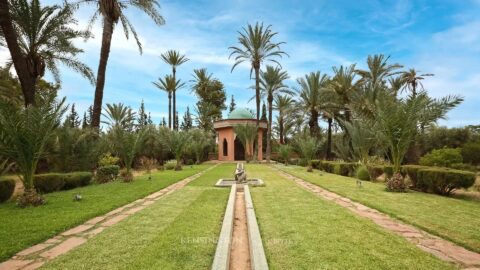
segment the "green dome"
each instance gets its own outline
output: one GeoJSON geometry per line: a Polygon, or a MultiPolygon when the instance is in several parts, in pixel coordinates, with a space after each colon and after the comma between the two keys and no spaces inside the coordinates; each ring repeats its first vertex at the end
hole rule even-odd
{"type": "Polygon", "coordinates": [[[228,115],[228,119],[255,119],[255,117],[252,112],[245,108],[239,108],[235,109],[228,115]]]}

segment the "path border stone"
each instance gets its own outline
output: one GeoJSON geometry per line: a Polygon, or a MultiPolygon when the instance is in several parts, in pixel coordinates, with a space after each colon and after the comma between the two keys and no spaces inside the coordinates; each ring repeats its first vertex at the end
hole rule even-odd
{"type": "Polygon", "coordinates": [[[218,239],[216,250],[211,270],[228,270],[229,266],[230,252],[230,247],[232,240],[234,222],[235,204],[236,188],[237,190],[236,184],[231,185],[231,189],[225,212],[221,230],[220,235],[218,239]]]}
{"type": "Polygon", "coordinates": [[[105,229],[112,226],[142,210],[149,206],[166,195],[170,194],[184,187],[189,183],[202,175],[218,166],[218,163],[202,171],[181,180],[147,196],[113,210],[103,215],[95,217],[82,224],[61,233],[43,242],[25,249],[19,252],[7,261],[0,263],[0,270],[32,270],[40,268],[45,263],[54,259],[83,244],[96,235],[100,233],[105,229]]]}
{"type": "Polygon", "coordinates": [[[331,201],[351,211],[361,217],[369,219],[381,227],[387,230],[403,237],[421,249],[431,254],[444,261],[453,263],[464,269],[474,270],[475,269],[480,270],[480,254],[466,249],[452,242],[431,234],[414,226],[404,223],[386,214],[382,213],[377,210],[351,200],[336,193],[327,190],[309,182],[288,173],[276,167],[271,167],[278,171],[280,175],[288,179],[293,180],[296,184],[305,189],[311,191],[321,198],[331,201]]]}

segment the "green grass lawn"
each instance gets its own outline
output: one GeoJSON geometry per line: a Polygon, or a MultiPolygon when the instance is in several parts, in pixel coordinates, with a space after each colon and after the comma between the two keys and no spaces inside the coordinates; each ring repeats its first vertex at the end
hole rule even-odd
{"type": "Polygon", "coordinates": [[[474,251],[480,252],[480,202],[445,197],[437,195],[411,191],[404,193],[394,193],[385,191],[385,185],[381,183],[363,182],[363,188],[357,188],[355,179],[318,171],[311,173],[306,172],[305,168],[294,166],[288,166],[278,165],[279,168],[319,186],[341,195],[347,197],[371,207],[444,238],[455,242],[474,251]]]}
{"type": "Polygon", "coordinates": [[[293,181],[284,179],[272,169],[263,165],[248,165],[246,169],[249,176],[261,178],[265,181],[266,187],[251,188],[257,217],[259,224],[270,269],[441,269],[453,269],[454,267],[421,250],[403,238],[387,231],[370,221],[356,216],[351,212],[332,202],[321,199],[310,192],[298,187],[293,181]]]}
{"type": "Polygon", "coordinates": [[[206,173],[186,187],[162,198],[151,206],[105,231],[93,238],[83,245],[46,265],[41,269],[203,269],[210,269],[216,247],[216,240],[220,232],[223,217],[230,189],[226,188],[215,188],[211,185],[219,178],[231,175],[233,165],[221,165],[206,173]]]}
{"type": "Polygon", "coordinates": [[[130,183],[115,182],[101,185],[92,185],[67,191],[51,193],[44,195],[48,203],[39,207],[22,209],[16,206],[14,202],[0,204],[0,261],[4,261],[19,251],[30,246],[45,240],[59,233],[84,222],[91,218],[101,215],[123,205],[127,204],[203,170],[211,165],[199,165],[193,167],[185,166],[183,170],[178,172],[172,171],[157,172],[152,174],[152,180],[147,180],[148,176],[137,177],[134,182],[130,183]],[[84,199],[80,202],[73,202],[73,196],[79,192],[84,199]]]}

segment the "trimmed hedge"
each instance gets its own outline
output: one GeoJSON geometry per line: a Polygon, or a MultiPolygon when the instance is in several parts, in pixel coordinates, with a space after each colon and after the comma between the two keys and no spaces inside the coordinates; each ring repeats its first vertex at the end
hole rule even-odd
{"type": "Polygon", "coordinates": [[[418,165],[403,165],[401,168],[401,173],[404,175],[408,175],[412,184],[413,187],[417,188],[421,188],[418,184],[418,171],[422,169],[426,169],[430,168],[430,167],[418,165]]]}
{"type": "Polygon", "coordinates": [[[348,162],[326,161],[319,161],[318,168],[318,169],[322,170],[326,172],[340,175],[345,176],[355,176],[356,172],[356,170],[359,165],[358,163],[348,162]]]}
{"type": "Polygon", "coordinates": [[[62,190],[66,190],[88,185],[90,184],[92,177],[92,173],[88,172],[75,172],[71,173],[52,173],[36,175],[34,177],[34,185],[38,192],[43,193],[48,193],[57,191],[62,190]]]}
{"type": "Polygon", "coordinates": [[[357,178],[361,180],[368,181],[370,180],[370,176],[368,171],[366,167],[364,166],[359,166],[356,171],[356,178],[357,178]]]}
{"type": "Polygon", "coordinates": [[[11,179],[6,179],[4,180],[0,180],[0,202],[4,202],[10,199],[13,194],[15,187],[15,180],[11,179]]]}
{"type": "Polygon", "coordinates": [[[442,195],[449,195],[453,190],[461,188],[468,188],[472,186],[475,182],[475,174],[471,172],[456,170],[445,168],[430,168],[426,169],[419,169],[417,175],[418,175],[417,184],[420,187],[432,192],[442,195]]]}
{"type": "Polygon", "coordinates": [[[97,183],[105,183],[110,182],[116,180],[118,176],[120,171],[120,167],[117,165],[108,165],[106,166],[102,166],[97,169],[96,175],[95,179],[97,183]]]}
{"type": "Polygon", "coordinates": [[[369,165],[367,168],[369,173],[371,177],[371,180],[374,181],[384,173],[384,166],[382,165],[369,165]]]}

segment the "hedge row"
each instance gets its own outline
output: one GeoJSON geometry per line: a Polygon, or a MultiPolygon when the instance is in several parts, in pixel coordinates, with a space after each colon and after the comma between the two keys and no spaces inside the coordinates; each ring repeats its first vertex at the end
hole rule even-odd
{"type": "Polygon", "coordinates": [[[120,171],[120,167],[117,165],[106,165],[98,168],[96,172],[96,177],[95,179],[97,183],[105,183],[110,182],[116,180],[118,176],[120,171]]]}
{"type": "Polygon", "coordinates": [[[36,175],[34,177],[34,185],[38,192],[43,193],[48,193],[57,191],[62,190],[66,190],[88,185],[91,183],[92,173],[88,172],[74,172],[72,173],[52,173],[36,175]]]}
{"type": "MultiPolygon", "coordinates": [[[[476,175],[472,172],[452,169],[448,168],[432,167],[417,165],[403,165],[401,168],[401,173],[404,177],[408,175],[412,183],[413,188],[415,188],[425,192],[431,192],[443,195],[449,195],[454,189],[467,188],[472,187],[475,182],[476,175]]],[[[311,165],[315,168],[327,172],[351,177],[356,175],[358,169],[362,169],[358,163],[341,162],[329,161],[313,160],[311,165]]],[[[367,168],[369,174],[372,179],[375,179],[385,173],[387,178],[393,176],[393,167],[390,165],[372,165],[367,168]]],[[[362,178],[366,178],[364,172],[361,172],[362,178]]]]}
{"type": "Polygon", "coordinates": [[[0,180],[0,203],[3,202],[7,201],[13,194],[15,187],[15,180],[11,179],[6,179],[4,180],[0,180]]]}

